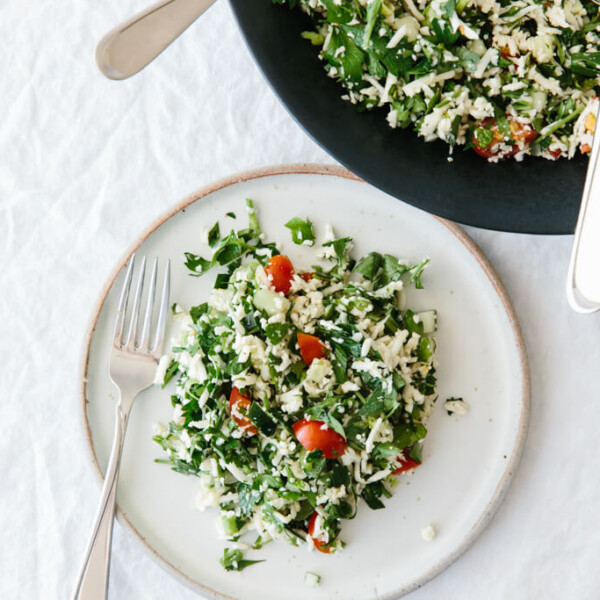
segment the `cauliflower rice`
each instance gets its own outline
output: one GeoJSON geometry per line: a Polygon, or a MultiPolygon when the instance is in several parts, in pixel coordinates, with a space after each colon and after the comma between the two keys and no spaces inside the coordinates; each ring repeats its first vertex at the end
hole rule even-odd
{"type": "Polygon", "coordinates": [[[336,0],[272,0],[276,3],[297,6],[313,17],[316,29],[302,34],[318,47],[329,77],[338,80],[345,89],[343,98],[363,109],[385,108],[390,127],[413,128],[425,141],[442,140],[451,146],[464,145],[492,162],[511,157],[521,161],[526,154],[553,160],[589,152],[598,114],[600,82],[600,7],[590,0],[336,0]]]}

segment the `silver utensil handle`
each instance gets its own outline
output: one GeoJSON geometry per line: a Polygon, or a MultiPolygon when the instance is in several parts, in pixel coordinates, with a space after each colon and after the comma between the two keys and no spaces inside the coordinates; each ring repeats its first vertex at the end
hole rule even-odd
{"type": "Polygon", "coordinates": [[[600,107],[596,115],[595,131],[579,216],[576,228],[567,282],[567,298],[571,307],[576,311],[582,313],[591,313],[600,309],[600,165],[599,161],[600,151],[600,107]]]}
{"type": "Polygon", "coordinates": [[[151,62],[217,0],[164,0],[114,29],[104,36],[96,48],[96,62],[104,75],[112,79],[122,80],[135,74],[151,62]]]}
{"type": "Polygon", "coordinates": [[[112,534],[118,477],[129,411],[125,412],[119,400],[116,411],[115,431],[111,453],[96,517],[72,600],[105,600],[107,596],[112,534]]]}

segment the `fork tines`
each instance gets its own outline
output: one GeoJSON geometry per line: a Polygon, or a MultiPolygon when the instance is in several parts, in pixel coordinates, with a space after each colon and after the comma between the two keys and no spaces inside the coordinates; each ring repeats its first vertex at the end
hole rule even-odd
{"type": "Polygon", "coordinates": [[[141,335],[137,338],[139,316],[143,293],[146,270],[146,256],[142,258],[137,279],[137,283],[131,312],[125,334],[125,318],[128,311],[130,293],[135,265],[135,254],[133,254],[128,265],[117,311],[113,343],[116,348],[150,353],[157,355],[162,353],[166,315],[169,303],[170,275],[170,260],[167,260],[158,315],[152,343],[150,343],[150,332],[152,323],[157,284],[158,266],[158,258],[154,259],[152,267],[146,302],[146,306],[141,335]]]}

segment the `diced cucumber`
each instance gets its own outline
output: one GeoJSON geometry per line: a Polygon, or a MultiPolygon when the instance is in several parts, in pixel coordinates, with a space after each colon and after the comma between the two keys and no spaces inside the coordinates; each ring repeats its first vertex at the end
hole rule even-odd
{"type": "Polygon", "coordinates": [[[289,302],[286,298],[275,292],[267,289],[261,288],[254,293],[253,302],[256,307],[265,311],[270,316],[283,312],[286,312],[289,307],[289,302]]]}
{"type": "Polygon", "coordinates": [[[424,335],[428,335],[436,331],[437,327],[437,310],[428,310],[416,313],[416,316],[418,316],[420,321],[423,325],[423,331],[424,335]]]}
{"type": "Polygon", "coordinates": [[[310,572],[306,572],[305,575],[305,583],[309,586],[314,587],[318,586],[321,580],[320,576],[314,573],[310,572]]]}
{"type": "Polygon", "coordinates": [[[239,531],[236,518],[235,516],[231,516],[227,517],[222,517],[222,522],[223,530],[227,536],[231,536],[235,534],[239,531]]]}

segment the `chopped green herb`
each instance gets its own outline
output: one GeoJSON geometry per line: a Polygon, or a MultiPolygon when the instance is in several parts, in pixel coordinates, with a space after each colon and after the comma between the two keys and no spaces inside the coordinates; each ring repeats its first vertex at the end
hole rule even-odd
{"type": "Polygon", "coordinates": [[[208,243],[210,247],[214,247],[216,245],[220,238],[220,232],[219,223],[217,222],[211,229],[208,233],[208,243]]]}
{"type": "MultiPolygon", "coordinates": [[[[427,260],[413,264],[373,251],[355,263],[351,237],[334,238],[324,244],[328,265],[313,266],[312,277],[294,278],[288,293],[278,292],[264,268],[269,258],[279,252],[275,245],[264,241],[252,200],[247,200],[248,227],[223,234],[216,224],[209,234],[214,253],[207,258],[188,253],[184,261],[195,277],[218,269],[212,294],[186,312],[177,305],[172,310],[182,328],[161,367],[167,365],[164,381],[178,380],[169,399],[175,412],[169,425],[158,427],[154,439],[168,457],[157,462],[169,464],[175,472],[199,477],[198,507],[219,506],[221,531],[237,546],[225,550],[220,562],[226,570],[240,570],[258,561],[245,560],[241,547],[259,548],[267,539],[295,544],[319,543],[320,534],[329,540],[322,547],[334,552],[344,545],[340,538],[343,520],[355,518],[361,497],[371,509],[382,509],[393,488],[397,470],[408,457],[421,461],[421,444],[427,433],[425,425],[435,399],[434,338],[435,310],[417,313],[399,308],[397,293],[412,285],[421,287],[421,276],[427,260]],[[349,467],[345,462],[344,453],[354,451],[359,459],[349,467]]],[[[287,225],[295,242],[315,241],[311,220],[292,219],[287,225]]],[[[374,28],[368,49],[375,44],[378,32],[374,28]]]]}
{"type": "Polygon", "coordinates": [[[292,239],[295,244],[313,246],[315,241],[315,234],[313,226],[309,219],[303,220],[297,217],[295,217],[289,221],[284,225],[291,231],[292,239]]]}
{"type": "Polygon", "coordinates": [[[241,571],[249,566],[265,561],[263,560],[247,560],[243,559],[243,553],[237,549],[230,549],[226,548],[224,551],[223,556],[219,561],[224,568],[228,571],[241,571]]]}
{"type": "Polygon", "coordinates": [[[545,5],[539,0],[500,0],[486,3],[484,11],[480,3],[464,0],[445,0],[410,2],[399,0],[272,0],[276,4],[286,3],[310,15],[314,24],[313,30],[302,32],[301,36],[315,46],[328,75],[339,82],[344,99],[355,105],[358,111],[379,111],[392,127],[410,128],[427,141],[441,139],[450,146],[462,145],[493,162],[514,157],[519,161],[526,154],[553,160],[560,156],[572,158],[577,148],[582,153],[589,152],[594,129],[586,119],[597,113],[600,91],[600,12],[594,0],[577,0],[577,11],[566,1],[545,5]],[[569,105],[568,115],[560,106],[569,105]]]}

